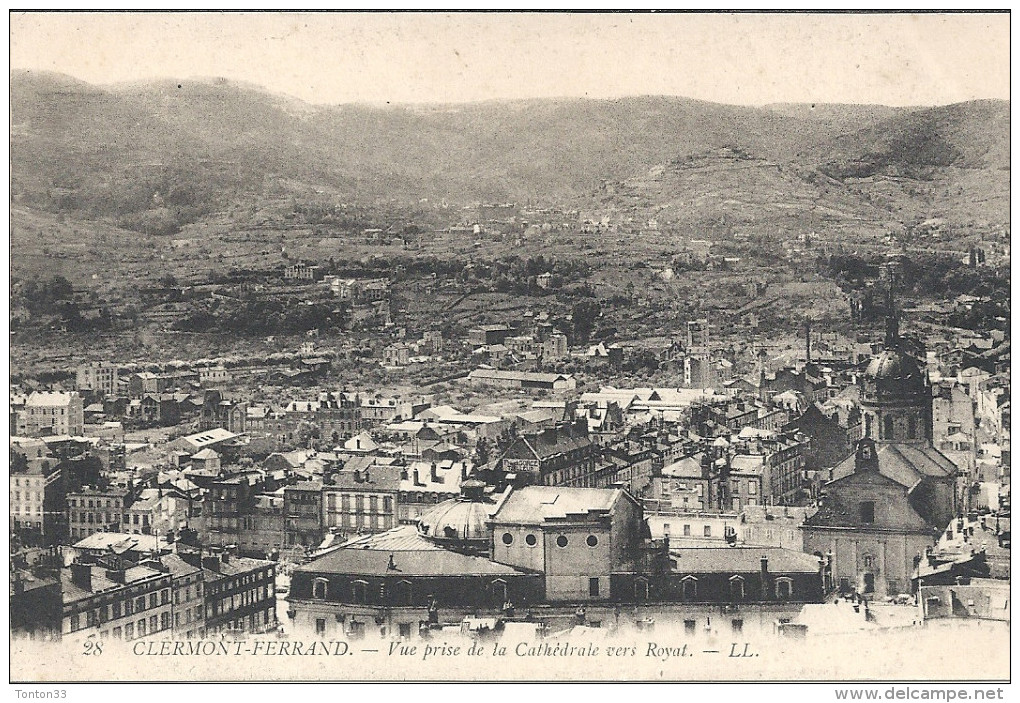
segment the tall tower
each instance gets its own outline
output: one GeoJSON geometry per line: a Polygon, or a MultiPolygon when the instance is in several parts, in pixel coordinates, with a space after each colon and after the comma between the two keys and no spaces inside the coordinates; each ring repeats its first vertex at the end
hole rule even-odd
{"type": "Polygon", "coordinates": [[[864,435],[880,443],[928,445],[932,443],[932,392],[927,372],[917,360],[911,356],[899,335],[897,315],[892,311],[887,320],[884,350],[871,361],[862,380],[861,397],[864,425],[864,435]]]}

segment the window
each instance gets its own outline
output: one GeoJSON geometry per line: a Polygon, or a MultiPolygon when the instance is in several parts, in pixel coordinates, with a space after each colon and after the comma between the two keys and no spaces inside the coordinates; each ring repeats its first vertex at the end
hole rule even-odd
{"type": "Polygon", "coordinates": [[[744,583],[744,579],[739,576],[734,576],[729,579],[730,585],[730,595],[732,601],[743,601],[745,596],[744,583]]]}
{"type": "Polygon", "coordinates": [[[734,634],[738,634],[742,633],[743,625],[743,619],[733,619],[731,622],[732,631],[734,634]]]}
{"type": "Polygon", "coordinates": [[[146,634],[146,623],[145,619],[140,619],[137,623],[137,629],[139,637],[144,637],[146,634]]]}
{"type": "Polygon", "coordinates": [[[593,577],[589,579],[589,596],[594,597],[599,596],[599,578],[593,577]]]}
{"type": "Polygon", "coordinates": [[[170,620],[172,615],[168,612],[161,613],[160,619],[161,629],[169,629],[171,625],[170,620]]]}
{"type": "Polygon", "coordinates": [[[535,546],[537,542],[537,537],[533,534],[526,534],[525,541],[528,546],[535,546]]]}
{"type": "Polygon", "coordinates": [[[634,583],[634,599],[640,601],[647,601],[649,598],[649,587],[648,580],[643,577],[638,577],[634,583]]]}
{"type": "Polygon", "coordinates": [[[411,582],[402,579],[395,586],[393,596],[395,604],[399,606],[409,606],[413,605],[413,595],[411,582]]]}
{"type": "Polygon", "coordinates": [[[703,534],[704,532],[704,537],[711,537],[711,526],[709,525],[705,525],[704,527],[703,534]]]}
{"type": "Polygon", "coordinates": [[[502,579],[496,579],[490,583],[490,590],[493,602],[500,605],[504,604],[509,600],[507,583],[502,579]]]}
{"type": "Polygon", "coordinates": [[[874,564],[874,560],[873,556],[869,554],[870,555],[864,555],[863,560],[864,567],[869,570],[873,568],[874,564]]]}
{"type": "Polygon", "coordinates": [[[366,603],[367,583],[359,580],[352,583],[352,601],[357,604],[362,604],[366,603]]]}
{"type": "Polygon", "coordinates": [[[589,535],[586,540],[586,544],[590,547],[594,547],[598,545],[599,541],[596,535],[589,535]]]}
{"type": "Polygon", "coordinates": [[[313,598],[320,599],[325,599],[328,591],[328,583],[326,579],[322,578],[316,578],[313,583],[313,598]]]}
{"type": "Polygon", "coordinates": [[[502,536],[502,543],[508,546],[512,544],[514,540],[513,536],[510,532],[505,532],[502,536]]]}
{"type": "Polygon", "coordinates": [[[556,542],[560,548],[565,548],[568,544],[568,538],[564,535],[559,535],[556,542]]]}
{"type": "Polygon", "coordinates": [[[321,635],[325,633],[326,627],[326,622],[325,618],[316,618],[315,630],[317,635],[321,635]]]}
{"type": "Polygon", "coordinates": [[[683,527],[683,535],[686,536],[691,536],[691,525],[686,523],[683,527]]]}
{"type": "Polygon", "coordinates": [[[884,432],[884,439],[893,439],[894,431],[894,420],[892,416],[887,415],[883,418],[884,432]]]}
{"type": "Polygon", "coordinates": [[[694,635],[696,630],[696,621],[692,619],[684,619],[684,628],[685,634],[690,635],[694,635]]]}
{"type": "Polygon", "coordinates": [[[792,580],[785,577],[779,577],[776,582],[776,597],[782,600],[789,599],[792,595],[793,588],[792,587],[792,580]]]}
{"type": "Polygon", "coordinates": [[[694,601],[697,597],[697,581],[696,577],[690,576],[685,576],[681,582],[681,591],[683,600],[688,601],[694,601]]]}
{"type": "Polygon", "coordinates": [[[747,492],[751,495],[757,495],[757,484],[754,480],[749,480],[747,484],[747,492]]]}
{"type": "Polygon", "coordinates": [[[864,501],[859,504],[859,514],[861,522],[866,523],[875,523],[875,501],[864,501]]]}
{"type": "Polygon", "coordinates": [[[129,640],[134,637],[134,623],[127,623],[124,627],[124,635],[125,639],[129,640]]]}

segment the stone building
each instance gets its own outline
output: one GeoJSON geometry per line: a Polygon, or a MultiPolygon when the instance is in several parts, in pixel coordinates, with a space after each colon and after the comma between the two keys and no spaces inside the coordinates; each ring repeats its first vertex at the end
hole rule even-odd
{"type": "Polygon", "coordinates": [[[804,523],[805,549],[818,554],[832,554],[832,574],[840,588],[881,596],[909,591],[912,571],[957,512],[956,466],[932,445],[932,394],[926,371],[901,343],[895,321],[890,322],[884,350],[871,361],[861,382],[865,437],[856,443],[855,453],[834,467],[831,480],[822,487],[822,504],[818,512],[804,523]]]}

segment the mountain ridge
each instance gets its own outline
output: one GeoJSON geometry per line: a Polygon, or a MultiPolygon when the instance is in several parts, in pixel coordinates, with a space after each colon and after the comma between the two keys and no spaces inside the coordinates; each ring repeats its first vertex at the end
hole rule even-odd
{"type": "MultiPolygon", "coordinates": [[[[308,184],[345,200],[445,198],[453,202],[524,200],[592,205],[605,201],[602,184],[630,179],[676,159],[731,147],[802,172],[839,181],[866,199],[874,177],[904,177],[952,192],[966,167],[968,187],[987,189],[1000,217],[1003,181],[1008,189],[1008,102],[991,100],[925,108],[794,104],[754,107],[726,105],[677,96],[641,96],[607,99],[576,98],[397,105],[316,105],[250,84],[215,78],[146,81],[97,87],[60,74],[11,71],[12,185],[16,198],[41,209],[71,209],[96,217],[128,219],[158,210],[170,223],[190,221],[240,196],[262,193],[282,179],[308,184]],[[166,207],[171,192],[178,207],[166,207]]],[[[885,195],[879,209],[905,219],[958,202],[959,197],[918,199],[905,190],[885,195]]]]}

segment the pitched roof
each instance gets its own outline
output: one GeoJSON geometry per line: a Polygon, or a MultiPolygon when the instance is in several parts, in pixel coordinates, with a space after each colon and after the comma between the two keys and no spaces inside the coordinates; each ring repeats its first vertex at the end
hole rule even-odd
{"type": "Polygon", "coordinates": [[[816,556],[793,550],[775,547],[700,547],[687,549],[670,549],[670,555],[674,573],[760,573],[762,556],[768,559],[768,569],[773,575],[787,573],[819,573],[819,562],[816,556]]]}
{"type": "Polygon", "coordinates": [[[161,537],[150,535],[141,535],[122,533],[97,532],[80,540],[73,545],[73,549],[84,550],[96,550],[105,551],[110,548],[119,554],[129,550],[149,552],[155,550],[168,548],[167,542],[161,537]]]}
{"type": "MultiPolygon", "coordinates": [[[[333,475],[334,487],[343,490],[380,491],[378,490],[393,491],[399,490],[401,469],[399,466],[370,464],[364,468],[353,470],[347,468],[333,475]],[[359,472],[360,481],[355,479],[355,471],[359,472]],[[367,481],[365,477],[367,472],[367,481]]],[[[331,487],[327,486],[327,490],[331,487]]]]}
{"type": "MultiPolygon", "coordinates": [[[[875,443],[880,473],[909,489],[924,477],[945,478],[956,474],[958,470],[955,464],[935,448],[927,445],[914,445],[895,443],[875,443]]],[[[852,454],[833,468],[833,480],[838,480],[853,474],[856,466],[856,455],[852,454]]]]}
{"type": "Polygon", "coordinates": [[[413,526],[403,526],[380,534],[367,536],[353,540],[323,556],[295,569],[300,572],[373,576],[421,576],[516,575],[524,572],[479,556],[469,556],[444,549],[418,535],[413,526]],[[396,569],[389,569],[391,555],[396,569]]]}
{"type": "Polygon", "coordinates": [[[676,478],[701,478],[703,475],[701,460],[704,455],[703,453],[699,453],[692,456],[685,457],[662,468],[660,473],[664,476],[676,478]]]}

